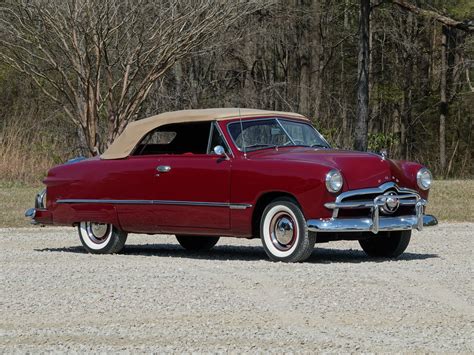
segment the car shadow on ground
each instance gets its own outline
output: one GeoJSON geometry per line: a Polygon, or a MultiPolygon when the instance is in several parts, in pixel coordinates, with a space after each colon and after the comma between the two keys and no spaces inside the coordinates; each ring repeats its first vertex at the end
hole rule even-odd
{"type": "MultiPolygon", "coordinates": [[[[120,254],[127,256],[145,256],[168,257],[198,259],[208,260],[245,261],[268,261],[268,258],[261,246],[244,246],[224,245],[214,247],[211,251],[201,252],[194,252],[185,250],[178,245],[170,244],[144,244],[140,245],[126,245],[124,249],[120,254]]],[[[304,262],[309,263],[351,263],[374,262],[383,262],[387,259],[381,258],[370,258],[362,250],[346,249],[318,248],[317,246],[310,257],[304,262]]],[[[395,261],[409,261],[430,259],[440,257],[436,254],[405,252],[395,261]]],[[[87,253],[82,246],[72,246],[74,247],[34,249],[35,251],[44,252],[63,252],[85,254],[87,253]]]]}

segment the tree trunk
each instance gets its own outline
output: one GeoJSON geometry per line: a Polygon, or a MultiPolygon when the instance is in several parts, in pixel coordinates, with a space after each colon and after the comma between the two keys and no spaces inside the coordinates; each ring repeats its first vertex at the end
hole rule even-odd
{"type": "Polygon", "coordinates": [[[358,66],[357,106],[357,119],[355,131],[355,137],[354,150],[367,151],[368,129],[369,105],[369,41],[370,23],[369,19],[370,13],[370,0],[360,0],[360,20],[359,43],[358,66]]]}
{"type": "MultiPolygon", "coordinates": [[[[340,141],[342,148],[349,148],[351,144],[350,135],[349,119],[348,110],[348,102],[346,92],[346,79],[345,56],[345,50],[344,43],[341,43],[341,55],[340,60],[341,64],[340,83],[340,95],[342,102],[342,137],[340,141]]],[[[343,23],[344,29],[344,33],[347,33],[349,30],[349,0],[344,0],[344,19],[343,23]]]]}
{"type": "Polygon", "coordinates": [[[439,133],[439,156],[440,168],[441,174],[444,174],[446,167],[446,118],[448,109],[447,98],[447,40],[447,32],[448,30],[446,26],[443,26],[442,31],[441,63],[440,84],[440,110],[439,133]]]}

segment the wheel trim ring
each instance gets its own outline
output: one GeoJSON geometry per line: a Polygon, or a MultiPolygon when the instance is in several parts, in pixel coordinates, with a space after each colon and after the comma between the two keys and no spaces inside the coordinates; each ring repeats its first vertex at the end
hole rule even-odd
{"type": "Polygon", "coordinates": [[[295,227],[295,222],[292,216],[284,211],[280,211],[275,214],[272,218],[269,225],[269,231],[270,238],[272,243],[275,248],[281,251],[287,251],[291,249],[294,245],[296,241],[297,237],[297,230],[295,227]],[[290,221],[292,235],[290,240],[286,243],[282,242],[278,236],[278,232],[277,230],[279,223],[284,220],[290,221]]]}

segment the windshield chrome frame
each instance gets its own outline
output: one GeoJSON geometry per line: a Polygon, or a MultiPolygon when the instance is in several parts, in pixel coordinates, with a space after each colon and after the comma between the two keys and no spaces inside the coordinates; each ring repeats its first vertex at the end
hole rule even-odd
{"type": "Polygon", "coordinates": [[[275,119],[280,127],[281,127],[290,140],[293,145],[296,145],[295,142],[291,136],[288,132],[283,126],[280,121],[279,118],[275,118],[275,119]]]}
{"type": "MultiPolygon", "coordinates": [[[[328,142],[323,136],[312,124],[303,122],[298,122],[304,124],[311,127],[315,132],[320,139],[327,145],[326,149],[330,149],[332,147],[331,146],[328,142]]],[[[290,138],[295,146],[306,146],[304,145],[299,145],[294,143],[293,140],[290,135],[283,126],[284,125],[281,125],[280,120],[285,121],[295,122],[295,121],[290,119],[284,118],[276,118],[276,119],[282,127],[290,138]]]]}
{"type": "MultiPolygon", "coordinates": [[[[328,146],[324,149],[332,149],[331,145],[327,141],[313,125],[309,122],[304,122],[300,120],[283,117],[261,117],[263,118],[251,119],[246,119],[241,122],[252,122],[266,120],[276,120],[279,125],[283,129],[285,133],[293,144],[294,145],[289,145],[285,146],[279,145],[257,148],[253,149],[251,148],[250,152],[266,149],[278,148],[283,147],[306,147],[311,148],[310,146],[300,145],[296,145],[291,137],[281,123],[280,120],[294,122],[306,125],[312,128],[320,139],[328,146]]],[[[236,144],[235,140],[230,131],[229,126],[233,124],[239,123],[239,121],[226,122],[226,129],[229,136],[233,144],[238,151],[243,153],[244,151],[236,144]]],[[[246,154],[250,150],[245,149],[246,154]]]]}

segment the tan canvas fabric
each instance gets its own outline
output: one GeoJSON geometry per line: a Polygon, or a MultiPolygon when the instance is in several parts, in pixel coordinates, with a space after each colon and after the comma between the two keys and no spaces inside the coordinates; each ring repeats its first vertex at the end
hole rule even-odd
{"type": "Polygon", "coordinates": [[[133,122],[128,125],[123,132],[109,147],[101,156],[102,159],[120,159],[129,156],[135,147],[147,133],[159,127],[167,124],[176,123],[207,121],[220,120],[240,117],[245,118],[252,117],[267,116],[290,117],[308,120],[304,116],[295,113],[249,109],[226,108],[187,110],[168,112],[133,122]]]}

